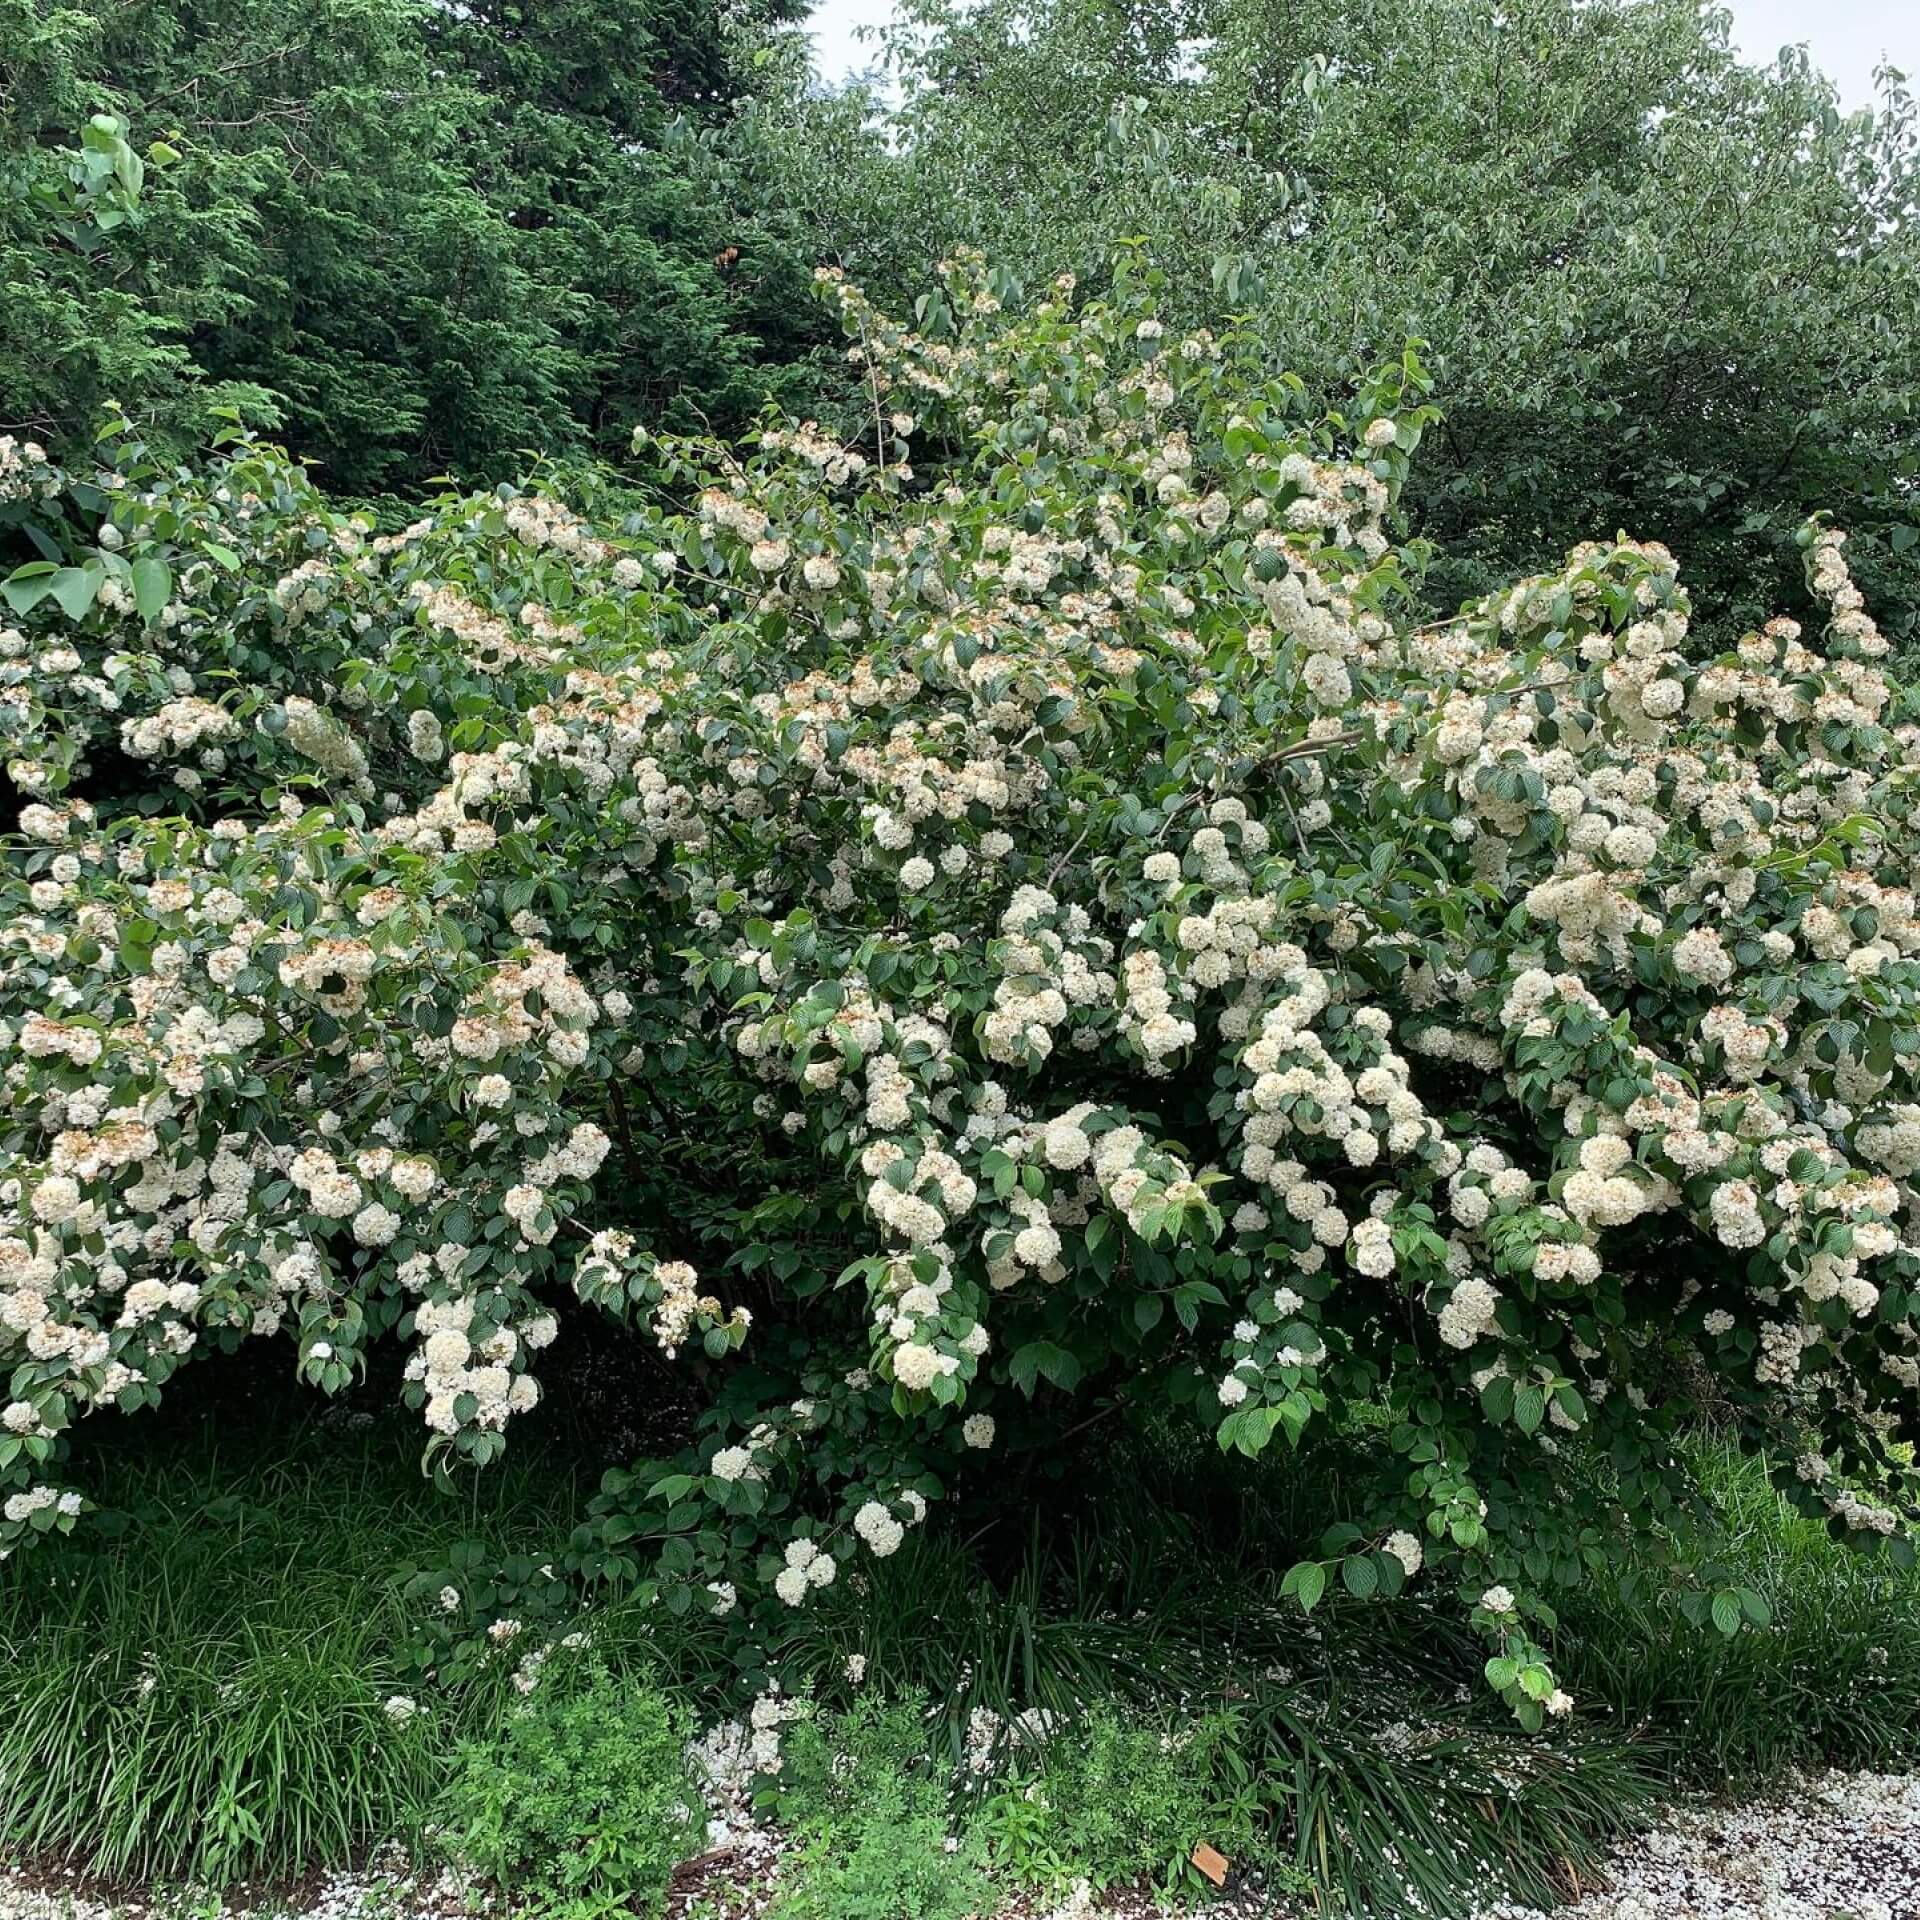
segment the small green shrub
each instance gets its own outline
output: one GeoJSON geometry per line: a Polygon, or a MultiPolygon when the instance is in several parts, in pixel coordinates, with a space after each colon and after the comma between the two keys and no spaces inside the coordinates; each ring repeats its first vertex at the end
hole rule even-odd
{"type": "Polygon", "coordinates": [[[680,1711],[652,1687],[618,1681],[595,1664],[568,1683],[558,1675],[509,1716],[493,1740],[462,1743],[443,1804],[443,1839],[450,1853],[467,1867],[512,1890],[516,1907],[539,1913],[586,1917],[628,1907],[645,1916],[661,1912],[673,1867],[697,1849],[702,1826],[699,1801],[684,1758],[687,1729],[680,1711]]]}
{"type": "Polygon", "coordinates": [[[771,1806],[801,1839],[775,1908],[775,1920],[962,1920],[988,1904],[984,1845],[974,1832],[950,1833],[951,1781],[932,1763],[929,1714],[923,1704],[871,1697],[859,1701],[842,1715],[810,1713],[789,1728],[771,1806]]]}
{"type": "Polygon", "coordinates": [[[1221,1712],[1181,1727],[1147,1719],[1123,1719],[1111,1706],[1101,1705],[1083,1723],[1049,1742],[1037,1768],[988,1800],[981,1821],[996,1861],[1023,1881],[1052,1887],[1082,1876],[1098,1887],[1151,1878],[1167,1889],[1194,1875],[1189,1859],[1197,1842],[1207,1841],[1232,1857],[1252,1846],[1259,1807],[1236,1716],[1221,1712]]]}
{"type": "Polygon", "coordinates": [[[883,1793],[849,1835],[821,1828],[804,1842],[790,1880],[774,1907],[771,1920],[962,1920],[985,1909],[989,1893],[982,1848],[975,1836],[950,1837],[941,1818],[927,1811],[905,1811],[913,1796],[883,1793]]]}
{"type": "Polygon", "coordinates": [[[810,1712],[790,1725],[782,1741],[782,1763],[767,1798],[767,1806],[785,1825],[809,1834],[847,1835],[870,1821],[875,1805],[884,1801],[900,1816],[944,1816],[951,1784],[934,1773],[928,1710],[920,1703],[867,1696],[841,1714],[810,1712]]]}

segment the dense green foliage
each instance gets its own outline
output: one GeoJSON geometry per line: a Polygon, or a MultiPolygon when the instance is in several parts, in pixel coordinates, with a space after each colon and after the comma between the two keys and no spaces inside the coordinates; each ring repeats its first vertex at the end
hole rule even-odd
{"type": "Polygon", "coordinates": [[[1316,404],[1334,404],[1364,367],[1414,335],[1429,341],[1443,418],[1408,489],[1412,523],[1441,549],[1427,589],[1439,607],[1556,560],[1570,538],[1630,528],[1671,545],[1704,604],[1731,628],[1793,603],[1799,569],[1790,536],[1808,511],[1843,507],[1850,527],[1891,536],[1865,581],[1906,631],[1920,582],[1910,496],[1920,457],[1910,351],[1920,314],[1920,169],[1911,101],[1894,89],[1876,117],[1840,115],[1827,84],[1799,58],[1765,71],[1738,62],[1722,15],[1691,0],[1001,0],[911,0],[890,43],[902,96],[881,137],[861,126],[874,101],[795,102],[778,120],[784,161],[850,270],[883,300],[905,303],[946,248],[970,241],[1035,281],[1066,266],[1098,282],[1117,238],[1148,235],[1170,273],[1172,317],[1193,324],[1225,304],[1248,313],[1278,365],[1302,375],[1316,404]]]}
{"type": "Polygon", "coordinates": [[[649,1920],[661,1913],[673,1867],[697,1850],[704,1823],[684,1752],[689,1730],[682,1715],[654,1688],[619,1681],[584,1651],[560,1648],[552,1671],[487,1736],[461,1747],[441,1800],[438,1838],[452,1859],[512,1892],[518,1910],[581,1920],[627,1909],[649,1920]]]}
{"type": "Polygon", "coordinates": [[[810,357],[817,338],[798,284],[814,259],[844,261],[885,301],[912,298],[947,249],[976,242],[1034,283],[1064,266],[1099,280],[1118,238],[1150,235],[1172,273],[1176,319],[1243,310],[1323,407],[1408,336],[1428,339],[1445,416],[1406,502],[1439,554],[1425,590],[1437,606],[1552,561],[1574,533],[1631,526],[1666,541],[1730,627],[1789,603],[1797,575],[1790,534],[1807,512],[1845,500],[1851,526],[1886,538],[1865,580],[1904,634],[1920,566],[1909,499],[1917,452],[1906,346],[1920,317],[1914,111],[1896,84],[1873,115],[1845,115],[1803,60],[1758,70],[1733,56],[1722,18],[1695,0],[1364,0],[1136,0],[1122,7],[1071,0],[914,1],[889,43],[896,94],[820,96],[776,0],[741,18],[677,0],[449,11],[406,0],[171,0],[120,11],[13,0],[0,7],[0,132],[13,188],[1,201],[0,423],[70,447],[114,399],[177,446],[222,405],[274,426],[336,491],[401,490],[432,473],[511,478],[539,454],[618,453],[633,425],[738,425],[769,392],[844,404],[810,357]],[[118,111],[133,149],[172,152],[110,232],[71,209],[65,154],[97,111],[118,111]]]}
{"type": "Polygon", "coordinates": [[[187,444],[217,406],[239,406],[313,460],[323,484],[351,495],[405,488],[439,472],[506,478],[543,455],[619,451],[637,423],[737,425],[790,379],[813,336],[804,249],[728,137],[754,19],[780,18],[781,0],[722,29],[719,8],[682,0],[439,8],[414,0],[183,0],[122,8],[4,0],[0,20],[0,338],[0,425],[64,448],[85,441],[112,400],[168,445],[187,444]],[[135,207],[109,230],[60,206],[71,150],[92,113],[119,113],[135,150],[165,139],[173,157],[149,171],[135,207]]]}

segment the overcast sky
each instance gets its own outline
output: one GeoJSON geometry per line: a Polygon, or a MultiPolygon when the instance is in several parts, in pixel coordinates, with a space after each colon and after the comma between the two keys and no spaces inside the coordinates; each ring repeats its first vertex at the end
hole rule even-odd
{"type": "MultiPolygon", "coordinates": [[[[1873,68],[1884,56],[1908,74],[1920,78],[1920,0],[1725,0],[1733,12],[1737,42],[1750,58],[1768,62],[1784,44],[1806,42],[1816,63],[1835,81],[1847,106],[1866,104],[1871,97],[1873,68]]],[[[858,27],[884,21],[892,11],[891,0],[822,0],[812,18],[816,67],[825,79],[834,80],[874,59],[873,49],[855,38],[858,27]]]]}

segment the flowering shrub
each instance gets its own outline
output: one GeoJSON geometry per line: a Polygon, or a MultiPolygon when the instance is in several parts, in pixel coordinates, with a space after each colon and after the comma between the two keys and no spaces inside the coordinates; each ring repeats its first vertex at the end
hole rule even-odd
{"type": "MultiPolygon", "coordinates": [[[[314,1386],[339,1389],[383,1334],[407,1343],[406,1389],[442,1462],[495,1456],[569,1299],[643,1325],[663,1355],[725,1361],[685,1451],[612,1475],[571,1566],[764,1631],[864,1554],[890,1554],[954,1482],[1010,1449],[1055,1449],[1092,1391],[1188,1406],[1240,1454],[1311,1444],[1361,1406],[1386,1410],[1375,1485],[1286,1580],[1301,1605],[1443,1582],[1489,1642],[1488,1676],[1530,1726],[1567,1706],[1540,1645],[1555,1591],[1605,1567],[1632,1528],[1702,1538],[1672,1436],[1704,1406],[1721,1410],[1802,1507],[1906,1555],[1920,1358],[1917,715],[1825,525],[1804,534],[1817,633],[1780,618],[1718,658],[1694,648],[1672,555],[1622,538],[1432,626],[1400,617],[1413,566],[1387,519],[1430,411],[1412,355],[1368,380],[1349,415],[1310,423],[1249,336],[1164,331],[1151,269],[1125,263],[1109,301],[1080,305],[1066,281],[1014,316],[1006,279],[963,259],[906,330],[827,274],[873,408],[853,445],[777,422],[745,453],[684,441],[657,450],[683,501],[568,504],[540,491],[445,499],[393,534],[331,507],[280,457],[242,441],[204,471],[162,472],[124,435],[113,468],[85,480],[7,444],[0,513],[44,554],[5,583],[7,771],[26,798],[3,881],[0,1349],[10,1362],[3,1543],[71,1522],[84,1503],[59,1468],[81,1415],[149,1405],[192,1353],[280,1332],[314,1386]]],[[[1681,1557],[1691,1602],[1730,1632],[1762,1604],[1681,1557]]],[[[779,1704],[755,1721],[777,1763],[779,1704]]]]}

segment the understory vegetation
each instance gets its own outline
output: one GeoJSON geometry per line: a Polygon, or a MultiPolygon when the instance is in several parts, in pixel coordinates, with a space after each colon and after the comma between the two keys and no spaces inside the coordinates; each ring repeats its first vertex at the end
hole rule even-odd
{"type": "MultiPolygon", "coordinates": [[[[1336,1602],[1310,1623],[1278,1598],[1291,1547],[1341,1495],[1338,1465],[1305,1474],[1277,1462],[1248,1476],[1155,1430],[1125,1434],[1076,1460],[1085,1477],[970,1543],[924,1538],[878,1569],[865,1602],[808,1613],[782,1652],[807,1704],[763,1808],[794,1834],[792,1914],[962,1917],[997,1883],[1059,1899],[1075,1881],[1147,1880],[1189,1899],[1205,1893],[1189,1857],[1202,1838],[1279,1889],[1318,1889],[1357,1912],[1460,1911],[1494,1887],[1550,1902],[1666,1795],[1687,1787],[1758,1789],[1796,1767],[1911,1765],[1920,1746],[1920,1581],[1839,1547],[1786,1508],[1753,1465],[1708,1436],[1696,1463],[1730,1522],[1723,1552],[1770,1603],[1770,1627],[1728,1639],[1657,1597],[1657,1567],[1630,1568],[1571,1615],[1554,1655],[1591,1705],[1576,1733],[1525,1741],[1478,1705],[1474,1650],[1445,1618],[1336,1602]],[[969,1734],[981,1709],[1034,1736],[991,1755],[969,1734]]],[[[420,1478],[412,1434],[391,1414],[250,1415],[234,1448],[226,1410],[105,1451],[94,1524],[34,1556],[0,1594],[0,1645],[9,1677],[0,1771],[10,1845],[120,1881],[255,1883],[357,1858],[392,1837],[431,1854],[430,1829],[486,1830],[477,1854],[556,1911],[590,1896],[571,1837],[598,1809],[592,1766],[551,1767],[552,1750],[603,1732],[631,1819],[615,1837],[643,1849],[674,1833],[650,1792],[685,1793],[686,1759],[665,1729],[729,1716],[733,1678],[696,1624],[632,1603],[540,1613],[525,1597],[584,1509],[593,1471],[557,1419],[454,1499],[420,1478]],[[542,1636],[586,1635],[527,1696],[513,1686],[523,1647],[504,1645],[446,1681],[428,1667],[440,1575],[465,1563],[507,1570],[506,1618],[543,1618],[542,1636]]],[[[666,1862],[615,1858],[595,1869],[629,1897],[664,1887],[666,1862]]]]}

